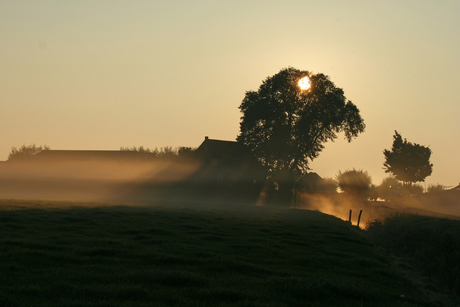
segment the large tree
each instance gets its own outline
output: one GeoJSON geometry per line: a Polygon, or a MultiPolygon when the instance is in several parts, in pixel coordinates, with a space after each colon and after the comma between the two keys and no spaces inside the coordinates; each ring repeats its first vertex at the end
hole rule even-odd
{"type": "Polygon", "coordinates": [[[357,107],[345,97],[342,89],[335,86],[328,76],[299,70],[294,68],[287,68],[264,80],[257,91],[248,91],[245,96],[239,108],[243,114],[240,124],[240,133],[237,140],[247,146],[259,160],[268,170],[272,178],[279,184],[292,183],[309,169],[308,163],[319,155],[327,141],[336,139],[338,133],[344,132],[346,140],[350,141],[365,129],[365,125],[357,107]],[[300,89],[298,81],[307,76],[310,82],[310,88],[306,90],[300,89]]]}
{"type": "Polygon", "coordinates": [[[427,176],[431,175],[433,164],[430,163],[431,149],[427,147],[409,142],[405,138],[404,141],[402,137],[396,130],[393,139],[394,139],[391,151],[389,150],[384,150],[385,161],[384,166],[386,173],[391,173],[399,180],[403,182],[405,186],[409,186],[416,182],[424,181],[427,176]]]}

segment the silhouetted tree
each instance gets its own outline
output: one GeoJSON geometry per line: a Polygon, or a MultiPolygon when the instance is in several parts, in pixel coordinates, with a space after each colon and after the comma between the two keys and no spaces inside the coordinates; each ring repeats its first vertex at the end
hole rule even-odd
{"type": "Polygon", "coordinates": [[[389,175],[391,176],[385,177],[377,188],[378,193],[378,197],[380,198],[388,201],[398,196],[402,192],[401,190],[402,186],[400,182],[393,176],[389,175]]]}
{"type": "Polygon", "coordinates": [[[51,148],[50,147],[46,145],[42,146],[38,146],[35,144],[31,144],[33,145],[22,145],[20,148],[12,147],[10,152],[8,156],[8,160],[12,160],[13,159],[15,160],[32,156],[37,154],[44,150],[48,150],[51,148]]]}
{"type": "Polygon", "coordinates": [[[357,107],[344,96],[343,90],[335,86],[328,76],[321,74],[315,74],[293,68],[285,68],[275,75],[265,79],[257,91],[247,91],[239,108],[243,114],[241,118],[239,134],[237,140],[247,146],[258,159],[268,170],[270,175],[280,188],[284,187],[287,192],[294,186],[294,182],[309,169],[307,164],[319,155],[327,141],[336,139],[339,132],[344,132],[346,139],[350,141],[364,131],[365,125],[357,107]],[[311,85],[310,89],[302,91],[298,85],[298,81],[304,77],[309,77],[311,85]]]}
{"type": "Polygon", "coordinates": [[[371,176],[369,175],[367,171],[352,169],[354,170],[348,170],[344,172],[339,171],[337,178],[338,185],[341,190],[347,194],[357,197],[362,198],[366,198],[370,196],[369,193],[371,188],[372,182],[371,176]]]}
{"type": "Polygon", "coordinates": [[[405,139],[403,140],[401,135],[395,130],[393,145],[391,150],[384,150],[385,161],[384,165],[386,173],[392,173],[396,178],[404,183],[404,185],[410,189],[412,183],[424,181],[427,176],[431,175],[433,164],[430,163],[431,150],[427,147],[409,142],[405,139]]]}
{"type": "Polygon", "coordinates": [[[436,184],[430,184],[428,187],[426,192],[429,193],[441,192],[447,189],[446,188],[444,185],[438,183],[436,184]]]}

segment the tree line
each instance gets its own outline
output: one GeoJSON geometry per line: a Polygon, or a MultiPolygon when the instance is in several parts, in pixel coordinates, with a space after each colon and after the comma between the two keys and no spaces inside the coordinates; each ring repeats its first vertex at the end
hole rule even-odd
{"type": "Polygon", "coordinates": [[[165,146],[165,147],[151,149],[147,147],[140,146],[138,147],[134,146],[132,147],[120,147],[120,151],[127,151],[143,153],[149,153],[159,157],[170,157],[177,156],[181,157],[188,156],[192,156],[197,148],[180,146],[178,147],[165,146]]]}
{"type": "MultiPolygon", "coordinates": [[[[178,147],[165,146],[165,147],[151,149],[147,147],[142,146],[124,147],[120,147],[120,151],[125,151],[143,153],[148,153],[158,157],[170,157],[177,156],[181,157],[190,156],[195,152],[196,148],[190,147],[186,147],[182,146],[178,147]]],[[[12,147],[8,156],[8,161],[13,160],[17,160],[33,156],[45,150],[51,150],[50,146],[46,145],[42,146],[37,146],[36,144],[26,145],[25,144],[20,147],[12,147]]]]}

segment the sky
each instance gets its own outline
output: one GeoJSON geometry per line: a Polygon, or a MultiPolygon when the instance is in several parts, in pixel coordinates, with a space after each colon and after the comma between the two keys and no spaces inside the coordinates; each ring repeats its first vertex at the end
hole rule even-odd
{"type": "Polygon", "coordinates": [[[287,67],[326,74],[359,109],[366,124],[366,131],[349,144],[341,133],[335,142],[329,143],[317,159],[310,163],[311,170],[323,177],[335,177],[339,172],[354,168],[368,171],[377,186],[385,176],[383,149],[391,149],[395,129],[410,142],[428,146],[432,151],[433,174],[426,179],[426,184],[458,185],[460,181],[460,74],[460,1],[392,1],[327,1],[266,0],[124,1],[51,1],[4,1],[0,2],[0,161],[6,160],[11,149],[25,144],[48,145],[51,149],[98,150],[117,150],[123,147],[199,146],[206,135],[213,139],[235,140],[239,132],[240,112],[238,108],[247,90],[257,90],[263,80],[287,67]]]}

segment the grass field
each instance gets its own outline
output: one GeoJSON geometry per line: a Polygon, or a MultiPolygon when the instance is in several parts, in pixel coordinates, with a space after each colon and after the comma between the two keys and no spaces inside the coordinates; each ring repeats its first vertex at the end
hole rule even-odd
{"type": "Polygon", "coordinates": [[[236,207],[171,205],[143,206],[112,206],[101,204],[2,200],[0,206],[0,306],[444,306],[429,300],[413,283],[401,276],[381,250],[372,244],[364,232],[337,218],[314,211],[269,207],[236,207]]]}
{"type": "Polygon", "coordinates": [[[459,307],[460,305],[460,220],[456,219],[438,218],[427,216],[402,213],[396,213],[382,220],[375,221],[367,225],[368,232],[378,244],[390,250],[395,254],[403,256],[412,260],[412,265],[416,267],[418,271],[423,273],[424,278],[434,282],[432,284],[444,289],[456,298],[459,307]]]}

